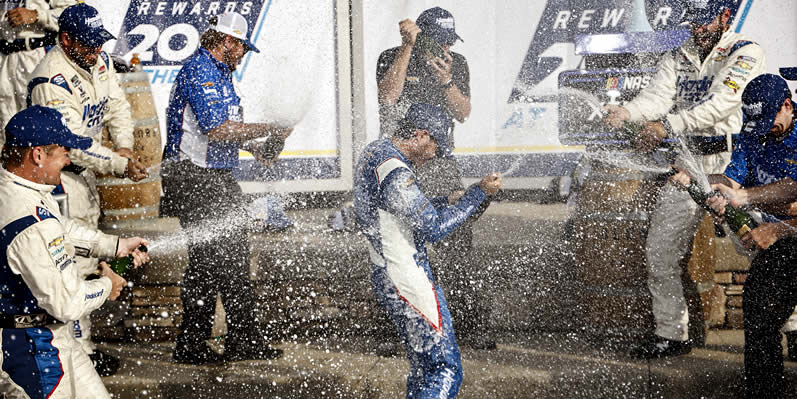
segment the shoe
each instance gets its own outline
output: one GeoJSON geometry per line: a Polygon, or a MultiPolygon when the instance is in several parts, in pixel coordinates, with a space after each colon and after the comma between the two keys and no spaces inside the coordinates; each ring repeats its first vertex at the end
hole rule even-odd
{"type": "Polygon", "coordinates": [[[120,369],[120,359],[117,357],[96,349],[93,353],[89,355],[89,356],[96,371],[101,377],[112,376],[120,369]]]}
{"type": "Polygon", "coordinates": [[[173,353],[173,359],[178,363],[198,365],[221,363],[225,360],[221,355],[211,349],[207,344],[203,342],[192,348],[190,348],[186,345],[178,344],[173,353]]]}
{"type": "Polygon", "coordinates": [[[676,356],[687,354],[691,351],[691,344],[687,341],[678,341],[666,339],[658,336],[654,336],[635,347],[630,352],[631,357],[638,359],[652,359],[676,356]]]}
{"type": "Polygon", "coordinates": [[[790,361],[797,361],[797,331],[790,331],[785,333],[787,341],[787,359],[790,361]]]}
{"type": "Polygon", "coordinates": [[[225,361],[265,360],[274,360],[279,358],[284,354],[283,350],[273,348],[268,345],[248,348],[233,348],[225,349],[224,356],[225,361]]]}

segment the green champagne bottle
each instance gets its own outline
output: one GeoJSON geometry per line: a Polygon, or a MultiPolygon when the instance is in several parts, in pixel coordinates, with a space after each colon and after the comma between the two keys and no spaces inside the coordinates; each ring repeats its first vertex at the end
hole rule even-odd
{"type": "MultiPolygon", "coordinates": [[[[729,204],[725,206],[724,217],[725,221],[731,229],[740,238],[758,226],[758,223],[754,220],[750,214],[729,204]]],[[[716,212],[706,204],[706,200],[717,193],[715,192],[705,193],[694,179],[687,188],[687,191],[695,202],[710,212],[716,214],[716,212]]]]}
{"type": "Polygon", "coordinates": [[[422,33],[417,33],[415,45],[429,61],[435,58],[435,57],[444,58],[444,51],[442,47],[438,42],[426,35],[422,33]]]}
{"type": "MultiPolygon", "coordinates": [[[[133,264],[133,258],[132,254],[128,255],[129,256],[114,259],[113,261],[109,263],[110,268],[117,274],[122,277],[124,277],[130,269],[133,264]]],[[[148,248],[144,245],[140,245],[138,249],[142,252],[147,252],[148,248]]]]}

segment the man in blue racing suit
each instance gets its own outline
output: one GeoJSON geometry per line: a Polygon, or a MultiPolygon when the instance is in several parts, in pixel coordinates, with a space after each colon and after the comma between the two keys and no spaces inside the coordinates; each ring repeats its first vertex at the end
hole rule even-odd
{"type": "Polygon", "coordinates": [[[369,250],[372,263],[372,283],[378,302],[390,314],[408,354],[411,370],[407,380],[407,398],[440,398],[455,397],[462,380],[461,360],[446,300],[440,287],[435,285],[425,247],[425,243],[439,241],[463,223],[489,195],[494,195],[502,186],[502,179],[496,172],[484,177],[479,184],[471,186],[455,205],[449,207],[447,196],[428,200],[419,189],[414,168],[446,151],[450,145],[447,136],[450,120],[441,107],[425,104],[413,104],[391,138],[384,138],[371,143],[364,150],[356,169],[354,193],[354,205],[359,227],[369,240],[369,250]]]}

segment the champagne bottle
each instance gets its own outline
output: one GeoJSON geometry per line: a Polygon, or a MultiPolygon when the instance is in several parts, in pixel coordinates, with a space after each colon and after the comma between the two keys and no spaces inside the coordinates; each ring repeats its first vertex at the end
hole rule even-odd
{"type": "MultiPolygon", "coordinates": [[[[114,259],[109,265],[112,270],[121,277],[125,277],[130,268],[133,263],[133,258],[132,254],[128,255],[129,256],[114,259]]],[[[148,248],[142,244],[138,249],[142,252],[147,252],[148,248]]]]}
{"type": "Polygon", "coordinates": [[[416,41],[415,46],[419,48],[424,56],[429,60],[436,58],[434,57],[444,58],[444,51],[441,45],[436,41],[423,33],[419,33],[416,37],[416,41]]]}
{"type": "MultiPolygon", "coordinates": [[[[724,212],[724,217],[725,221],[731,229],[740,238],[758,226],[758,223],[754,220],[750,214],[727,203],[724,212]]],[[[714,210],[706,204],[706,200],[710,197],[718,193],[712,192],[707,193],[693,180],[687,188],[687,191],[695,202],[710,212],[716,214],[714,210]]]]}

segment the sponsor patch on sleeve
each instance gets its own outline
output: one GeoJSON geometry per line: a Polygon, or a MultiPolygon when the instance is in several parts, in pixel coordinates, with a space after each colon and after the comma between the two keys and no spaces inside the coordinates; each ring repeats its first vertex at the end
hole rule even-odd
{"type": "Polygon", "coordinates": [[[733,64],[736,66],[741,69],[746,70],[752,70],[752,66],[747,62],[739,60],[738,60],[733,64]]]}
{"type": "Polygon", "coordinates": [[[36,206],[36,216],[39,220],[40,221],[51,218],[56,219],[54,215],[48,210],[45,208],[36,206]]]}
{"type": "Polygon", "coordinates": [[[63,75],[61,74],[57,74],[50,79],[50,83],[54,84],[63,88],[69,92],[72,95],[72,91],[63,75]]]}
{"type": "Polygon", "coordinates": [[[738,93],[737,92],[740,88],[740,87],[737,83],[729,77],[725,77],[727,78],[723,81],[723,84],[732,89],[733,89],[734,93],[738,93]]]}

